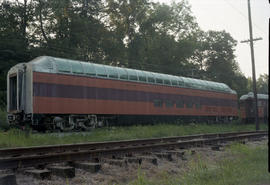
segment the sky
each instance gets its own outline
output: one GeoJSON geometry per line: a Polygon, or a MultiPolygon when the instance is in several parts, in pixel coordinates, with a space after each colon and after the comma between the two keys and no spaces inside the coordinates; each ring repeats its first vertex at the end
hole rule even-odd
{"type": "MultiPolygon", "coordinates": [[[[187,0],[191,6],[191,10],[197,21],[201,29],[205,31],[212,30],[220,31],[223,30],[230,33],[233,38],[237,41],[237,45],[235,49],[236,61],[239,63],[240,69],[246,77],[251,77],[252,73],[251,56],[250,47],[248,43],[239,43],[241,41],[249,39],[249,32],[247,0],[187,0]]],[[[270,9],[270,5],[268,0],[250,0],[251,7],[251,11],[253,30],[253,38],[261,37],[263,40],[258,41],[254,42],[254,54],[255,58],[256,78],[258,78],[260,74],[269,74],[269,48],[269,27],[270,9]]],[[[170,4],[171,0],[154,0],[154,2],[158,2],[163,3],[170,4]]],[[[179,2],[181,0],[175,0],[175,2],[179,2]]]]}

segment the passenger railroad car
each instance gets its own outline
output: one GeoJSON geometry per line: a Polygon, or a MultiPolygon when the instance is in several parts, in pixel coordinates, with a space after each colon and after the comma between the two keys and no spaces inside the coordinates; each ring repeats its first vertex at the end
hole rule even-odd
{"type": "MultiPolygon", "coordinates": [[[[255,119],[254,102],[254,94],[251,92],[247,94],[240,97],[240,116],[243,123],[254,123],[255,119]]],[[[268,95],[266,94],[257,94],[258,108],[258,115],[259,121],[262,121],[266,123],[268,122],[269,113],[268,112],[268,95]]]]}
{"type": "Polygon", "coordinates": [[[41,56],[27,63],[20,63],[10,69],[7,76],[7,107],[9,123],[17,125],[24,125],[28,123],[35,129],[58,129],[62,130],[81,129],[86,130],[99,125],[110,124],[126,124],[159,122],[172,120],[181,122],[186,121],[227,121],[237,117],[238,112],[237,103],[237,94],[225,84],[202,80],[131,69],[65,59],[46,56],[41,56]]]}

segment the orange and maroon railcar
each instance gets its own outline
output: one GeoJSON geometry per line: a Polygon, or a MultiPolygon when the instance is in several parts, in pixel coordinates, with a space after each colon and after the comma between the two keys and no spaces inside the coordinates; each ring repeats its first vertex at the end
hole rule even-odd
{"type": "MultiPolygon", "coordinates": [[[[244,123],[254,123],[255,121],[254,101],[254,94],[251,92],[247,94],[240,97],[240,103],[239,101],[240,107],[240,113],[241,121],[244,123]]],[[[259,121],[266,123],[268,123],[269,114],[268,99],[268,94],[257,94],[258,108],[258,115],[259,121]]]]}
{"type": "Polygon", "coordinates": [[[235,91],[231,90],[226,84],[196,79],[175,76],[157,73],[110,66],[65,59],[43,56],[26,63],[19,64],[10,69],[7,79],[8,87],[7,107],[9,115],[9,120],[10,124],[21,124],[30,123],[33,128],[70,130],[73,129],[88,129],[100,125],[116,123],[125,124],[159,122],[171,120],[182,122],[183,121],[228,121],[236,118],[238,113],[237,98],[235,91]]]}

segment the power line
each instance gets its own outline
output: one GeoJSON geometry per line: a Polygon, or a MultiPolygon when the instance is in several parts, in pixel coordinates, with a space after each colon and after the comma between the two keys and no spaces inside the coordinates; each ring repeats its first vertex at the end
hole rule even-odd
{"type": "MultiPolygon", "coordinates": [[[[248,17],[242,12],[227,0],[223,0],[231,7],[243,17],[248,20],[248,17]]],[[[261,28],[257,25],[258,24],[253,23],[258,30],[259,30],[266,35],[268,34],[261,28]]]]}

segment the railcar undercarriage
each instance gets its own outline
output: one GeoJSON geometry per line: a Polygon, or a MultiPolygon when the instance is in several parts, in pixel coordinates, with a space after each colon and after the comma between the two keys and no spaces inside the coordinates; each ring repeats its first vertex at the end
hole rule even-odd
{"type": "Polygon", "coordinates": [[[74,131],[89,131],[95,128],[105,126],[108,122],[109,119],[113,119],[110,117],[97,117],[97,115],[44,115],[34,114],[34,115],[10,114],[8,117],[9,123],[11,127],[18,127],[22,129],[26,127],[30,127],[35,130],[40,131],[59,131],[63,132],[74,131]],[[28,117],[32,117],[32,119],[30,118],[28,117]]]}
{"type": "Polygon", "coordinates": [[[53,132],[58,131],[62,132],[79,131],[89,131],[95,128],[107,126],[121,126],[140,125],[164,123],[173,123],[177,124],[196,123],[228,123],[232,121],[237,119],[237,117],[229,116],[174,116],[134,115],[65,115],[29,114],[28,115],[20,113],[21,114],[12,114],[8,116],[9,122],[11,126],[16,126],[22,129],[26,127],[30,127],[35,130],[43,132],[44,131],[51,131],[53,132]]]}

